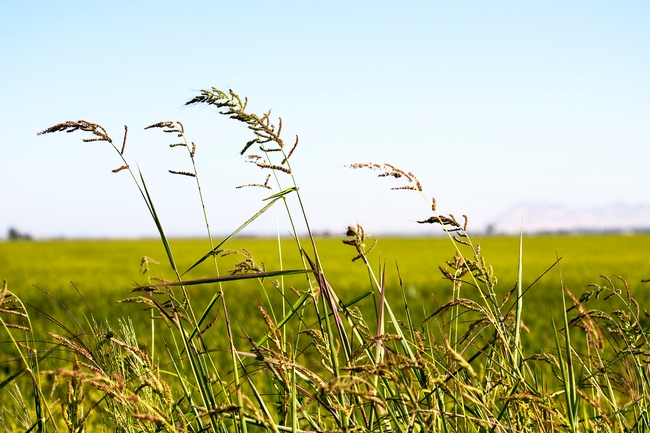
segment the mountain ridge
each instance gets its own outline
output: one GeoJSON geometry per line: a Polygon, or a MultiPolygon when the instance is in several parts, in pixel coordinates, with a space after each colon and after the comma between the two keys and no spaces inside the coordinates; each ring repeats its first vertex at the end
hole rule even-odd
{"type": "Polygon", "coordinates": [[[613,232],[641,232],[650,231],[650,203],[638,204],[615,203],[594,207],[586,207],[570,206],[554,203],[522,203],[507,210],[486,226],[486,232],[497,234],[514,234],[519,233],[520,229],[525,233],[558,233],[613,232]]]}

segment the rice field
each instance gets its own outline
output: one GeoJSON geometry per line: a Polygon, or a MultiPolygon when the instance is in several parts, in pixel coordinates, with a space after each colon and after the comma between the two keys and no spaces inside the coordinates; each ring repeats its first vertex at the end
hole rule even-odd
{"type": "MultiPolygon", "coordinates": [[[[144,315],[142,310],[128,304],[115,304],[118,300],[128,297],[135,284],[147,284],[149,276],[173,280],[161,242],[157,240],[55,240],[36,242],[0,242],[0,277],[8,281],[10,289],[36,308],[43,310],[60,308],[59,301],[74,313],[85,311],[83,298],[98,319],[106,317],[112,322],[121,317],[144,315]],[[160,264],[151,263],[148,273],[142,273],[141,263],[145,256],[160,264]]],[[[650,277],[650,263],[647,258],[650,245],[650,235],[606,235],[558,236],[547,235],[523,237],[523,285],[530,288],[524,296],[524,322],[529,331],[525,340],[537,351],[554,342],[550,316],[561,321],[561,298],[563,285],[579,297],[591,283],[604,283],[600,275],[625,277],[642,307],[650,304],[650,285],[640,282],[650,277]],[[557,257],[562,257],[558,265],[554,265],[557,257]]],[[[377,245],[369,257],[377,271],[385,264],[387,295],[395,304],[401,301],[398,271],[415,319],[420,320],[452,297],[450,282],[444,279],[438,267],[454,256],[454,245],[445,237],[379,237],[377,245]]],[[[351,262],[356,253],[342,242],[342,238],[318,238],[317,243],[324,269],[332,286],[343,300],[352,300],[371,291],[366,269],[361,262],[351,262]]],[[[481,245],[481,251],[498,278],[497,293],[503,297],[516,284],[519,244],[518,237],[478,236],[472,240],[481,245]]],[[[224,246],[241,252],[219,260],[220,272],[227,273],[242,256],[242,247],[266,270],[280,269],[277,239],[235,238],[224,246]]],[[[231,308],[241,322],[255,323],[259,316],[257,305],[268,301],[259,280],[226,283],[225,290],[229,297],[248,302],[234,302],[231,308]]],[[[177,239],[170,242],[181,270],[188,268],[211,249],[206,241],[177,239]]],[[[300,259],[291,239],[283,239],[283,269],[300,268],[300,259]]],[[[187,274],[187,278],[203,278],[215,275],[215,269],[208,261],[187,274]]],[[[207,302],[218,288],[202,287],[191,293],[195,302],[207,302]]],[[[476,299],[478,295],[466,286],[460,296],[476,299]]]]}

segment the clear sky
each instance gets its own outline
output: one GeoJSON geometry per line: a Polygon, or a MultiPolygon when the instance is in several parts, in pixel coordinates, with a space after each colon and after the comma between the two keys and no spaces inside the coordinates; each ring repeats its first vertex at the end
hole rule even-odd
{"type": "MultiPolygon", "coordinates": [[[[362,223],[368,232],[429,233],[435,228],[419,226],[412,221],[430,216],[427,202],[415,192],[389,190],[400,182],[376,177],[374,172],[349,170],[344,165],[356,162],[391,163],[418,176],[428,197],[436,197],[440,212],[470,216],[470,227],[478,230],[517,204],[539,202],[592,207],[611,203],[650,204],[650,2],[570,1],[523,2],[377,1],[310,2],[128,1],[101,2],[61,1],[4,2],[0,10],[2,54],[0,73],[0,114],[4,127],[0,143],[0,237],[10,226],[38,237],[124,237],[155,236],[156,230],[128,173],[111,174],[121,161],[106,143],[82,143],[83,133],[36,136],[36,132],[62,121],[83,119],[103,125],[117,142],[126,123],[130,128],[125,157],[141,168],[168,234],[176,236],[200,236],[205,232],[193,179],[169,174],[167,169],[188,170],[191,166],[185,152],[167,147],[169,137],[158,131],[143,131],[143,127],[162,120],[182,120],[189,138],[197,143],[197,163],[214,232],[227,234],[260,208],[267,193],[257,189],[235,190],[236,185],[263,181],[266,173],[241,159],[238,152],[250,137],[242,126],[217,115],[215,109],[182,106],[201,89],[214,86],[248,96],[253,112],[271,110],[283,118],[285,138],[297,133],[301,139],[292,164],[313,229],[341,233],[348,224],[362,223]]],[[[273,233],[276,223],[270,217],[251,225],[249,233],[273,233]]]]}

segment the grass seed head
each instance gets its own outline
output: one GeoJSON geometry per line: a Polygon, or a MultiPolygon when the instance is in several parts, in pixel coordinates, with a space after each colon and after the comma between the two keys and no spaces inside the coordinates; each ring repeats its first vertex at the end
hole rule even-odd
{"type": "Polygon", "coordinates": [[[59,132],[64,132],[71,133],[79,130],[91,133],[97,137],[91,139],[85,139],[84,142],[97,141],[106,141],[112,144],[112,141],[102,126],[94,123],[83,120],[76,121],[67,121],[50,127],[37,133],[38,136],[50,133],[59,132]]]}
{"type": "Polygon", "coordinates": [[[381,164],[373,163],[355,163],[345,166],[352,169],[358,169],[367,168],[373,170],[379,171],[378,177],[392,177],[396,179],[400,179],[404,178],[408,184],[404,186],[391,188],[391,190],[406,190],[423,191],[422,185],[415,175],[411,172],[407,172],[396,167],[388,163],[381,164]]]}

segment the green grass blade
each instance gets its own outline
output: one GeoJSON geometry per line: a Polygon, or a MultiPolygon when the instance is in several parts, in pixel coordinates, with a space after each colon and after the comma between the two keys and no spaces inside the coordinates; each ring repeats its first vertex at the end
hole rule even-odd
{"type": "Polygon", "coordinates": [[[298,190],[298,188],[296,187],[290,187],[282,191],[272,195],[262,200],[264,201],[273,199],[274,201],[285,196],[290,193],[298,190]]]}
{"type": "Polygon", "coordinates": [[[197,279],[165,283],[156,284],[149,286],[142,286],[133,290],[138,290],[147,287],[173,287],[184,286],[201,285],[213,283],[218,283],[251,279],[255,279],[268,278],[278,276],[282,276],[311,273],[311,270],[297,269],[295,270],[290,270],[270,271],[245,274],[222,275],[197,279]]]}
{"type": "Polygon", "coordinates": [[[244,401],[242,393],[240,390],[240,379],[238,367],[238,364],[241,364],[241,360],[238,355],[234,342],[234,339],[230,322],[228,311],[225,300],[225,296],[222,296],[222,304],[224,315],[228,341],[230,349],[232,367],[237,405],[239,409],[238,419],[239,423],[235,424],[236,430],[245,433],[247,432],[247,426],[244,420],[244,401]]]}
{"type": "Polygon", "coordinates": [[[212,298],[204,310],[194,329],[188,338],[189,341],[191,341],[200,329],[203,322],[207,317],[213,306],[214,306],[220,295],[220,292],[217,292],[212,298]]]}
{"type": "Polygon", "coordinates": [[[26,373],[27,369],[25,368],[21,368],[23,369],[20,369],[15,373],[7,377],[4,381],[0,382],[0,391],[10,384],[16,379],[25,373],[26,373]]]}
{"type": "MultiPolygon", "coordinates": [[[[299,308],[311,297],[310,293],[304,293],[291,307],[291,309],[280,322],[277,323],[276,328],[281,330],[287,322],[297,313],[299,308]]],[[[256,347],[262,346],[270,337],[272,333],[267,333],[260,341],[256,343],[256,347]]]]}
{"type": "Polygon", "coordinates": [[[513,351],[514,361],[514,367],[518,370],[521,368],[519,358],[522,350],[520,342],[521,332],[521,318],[523,307],[523,295],[522,291],[523,287],[522,281],[523,277],[523,232],[520,232],[519,243],[518,277],[517,278],[517,301],[515,325],[515,338],[513,351]]]}
{"type": "MultiPolygon", "coordinates": [[[[304,255],[308,261],[310,266],[315,273],[317,273],[317,282],[320,288],[320,293],[334,317],[334,322],[340,338],[340,342],[343,347],[346,360],[349,364],[352,356],[352,353],[350,341],[343,325],[338,309],[339,300],[323,273],[319,271],[319,269],[316,264],[307,254],[303,249],[304,255]]],[[[327,322],[329,315],[324,316],[327,322]]],[[[330,339],[330,344],[333,344],[333,340],[330,339]]]]}
{"type": "MultiPolygon", "coordinates": [[[[377,320],[377,330],[376,351],[375,356],[376,362],[380,363],[384,361],[384,353],[385,351],[384,344],[381,338],[382,335],[385,334],[385,317],[384,313],[385,309],[385,292],[386,288],[385,283],[385,261],[382,269],[381,280],[380,284],[381,284],[379,299],[379,310],[377,320]]],[[[376,388],[376,382],[375,385],[376,388]]]]}
{"type": "Polygon", "coordinates": [[[566,365],[565,367],[559,340],[554,319],[553,324],[555,336],[556,346],[562,372],[567,413],[567,418],[572,432],[578,432],[578,401],[576,387],[571,341],[568,316],[566,305],[565,291],[568,290],[563,283],[561,270],[558,266],[560,270],[560,280],[563,290],[562,295],[563,315],[566,345],[566,365]]]}
{"type": "Polygon", "coordinates": [[[169,260],[171,266],[174,271],[177,272],[177,267],[167,238],[165,234],[160,220],[155,209],[154,205],[147,188],[142,172],[138,168],[138,170],[146,198],[147,204],[150,210],[151,214],[159,233],[159,235],[163,244],[169,260]]]}
{"type": "Polygon", "coordinates": [[[361,301],[367,297],[373,295],[373,291],[369,291],[365,293],[360,295],[348,302],[344,304],[343,305],[347,308],[349,308],[353,306],[361,301]]]}
{"type": "Polygon", "coordinates": [[[224,239],[215,247],[211,251],[207,253],[189,268],[181,274],[184,275],[202,263],[207,259],[212,256],[228,241],[235,236],[260,216],[263,214],[278,200],[295,189],[291,188],[282,192],[266,198],[265,200],[271,199],[272,201],[268,203],[261,209],[240,226],[228,236],[224,239]]]}

